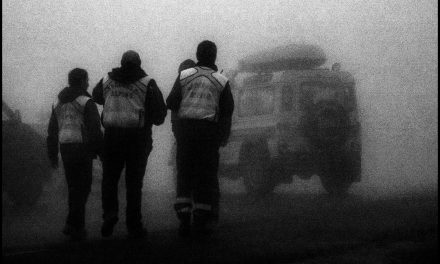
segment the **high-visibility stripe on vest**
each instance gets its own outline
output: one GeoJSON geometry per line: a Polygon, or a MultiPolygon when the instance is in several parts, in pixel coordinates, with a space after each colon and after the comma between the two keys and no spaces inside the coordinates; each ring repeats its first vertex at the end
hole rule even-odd
{"type": "Polygon", "coordinates": [[[212,121],[218,121],[218,112],[220,96],[221,93],[224,89],[228,80],[225,76],[209,68],[197,66],[198,67],[191,68],[181,72],[180,77],[180,82],[182,89],[182,101],[178,113],[178,117],[184,119],[196,119],[212,121]]]}
{"type": "Polygon", "coordinates": [[[151,79],[147,76],[133,83],[127,84],[121,83],[111,79],[108,76],[103,79],[103,88],[104,104],[102,116],[104,127],[143,127],[145,118],[145,101],[148,85],[151,79]]]}
{"type": "Polygon", "coordinates": [[[192,199],[188,197],[177,197],[176,200],[174,207],[176,212],[179,213],[188,213],[192,211],[192,199]]]}
{"type": "Polygon", "coordinates": [[[74,143],[83,143],[86,141],[84,137],[84,110],[86,104],[90,98],[86,96],[79,96],[71,102],[65,103],[64,104],[58,103],[55,109],[58,125],[59,130],[58,134],[59,144],[74,143]]]}

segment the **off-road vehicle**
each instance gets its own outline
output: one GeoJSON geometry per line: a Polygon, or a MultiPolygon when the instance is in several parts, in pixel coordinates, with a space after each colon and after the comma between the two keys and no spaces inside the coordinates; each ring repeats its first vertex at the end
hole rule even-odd
{"type": "Polygon", "coordinates": [[[14,111],[2,100],[2,191],[7,194],[8,198],[18,206],[32,206],[37,202],[42,193],[44,183],[50,179],[51,173],[50,165],[47,154],[45,138],[39,134],[29,125],[22,122],[19,111],[14,111]]]}
{"type": "Polygon", "coordinates": [[[355,91],[355,80],[351,74],[340,70],[340,63],[334,63],[332,69],[322,67],[326,61],[325,53],[319,46],[302,44],[282,47],[262,52],[246,57],[239,62],[238,69],[229,74],[235,105],[231,135],[228,145],[221,149],[219,176],[233,178],[244,177],[244,183],[249,193],[260,195],[272,192],[279,183],[290,183],[294,175],[308,180],[313,175],[319,176],[323,186],[328,193],[337,195],[346,193],[352,183],[361,181],[361,151],[360,130],[355,91]]]}

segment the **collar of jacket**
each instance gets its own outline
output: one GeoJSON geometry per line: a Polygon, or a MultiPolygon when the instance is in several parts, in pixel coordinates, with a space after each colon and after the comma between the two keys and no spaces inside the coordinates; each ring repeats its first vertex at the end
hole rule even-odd
{"type": "Polygon", "coordinates": [[[116,68],[112,69],[112,72],[109,72],[109,77],[113,80],[122,83],[129,84],[135,82],[144,77],[148,75],[144,71],[141,67],[119,67],[121,68],[116,68]]]}
{"type": "Polygon", "coordinates": [[[196,66],[207,67],[213,69],[214,71],[218,71],[218,69],[216,65],[214,64],[207,63],[201,62],[199,61],[196,65],[196,66]]]}
{"type": "Polygon", "coordinates": [[[58,95],[59,102],[63,104],[66,103],[71,102],[77,98],[79,96],[83,95],[88,97],[92,97],[91,96],[86,90],[78,88],[78,87],[71,86],[63,89],[58,95]]]}

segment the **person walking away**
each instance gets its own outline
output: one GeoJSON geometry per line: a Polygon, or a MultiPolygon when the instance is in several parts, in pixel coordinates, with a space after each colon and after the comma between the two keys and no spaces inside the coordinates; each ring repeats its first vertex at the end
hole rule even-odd
{"type": "Polygon", "coordinates": [[[123,54],[121,61],[121,67],[115,68],[97,84],[93,91],[93,99],[99,104],[104,106],[101,118],[105,130],[104,135],[103,169],[102,192],[103,222],[101,233],[104,238],[112,235],[114,226],[118,220],[118,183],[123,169],[125,166],[126,198],[127,203],[126,210],[126,224],[129,237],[134,238],[143,238],[148,232],[143,225],[141,212],[143,179],[145,174],[148,157],[152,149],[152,125],[160,126],[164,121],[167,111],[163,96],[154,79],[147,75],[141,67],[141,59],[137,52],[130,50],[123,54]]]}
{"type": "MultiPolygon", "coordinates": [[[[189,59],[187,59],[180,64],[178,70],[178,76],[184,70],[195,67],[196,65],[196,64],[193,60],[189,59]]],[[[176,136],[176,131],[175,133],[176,127],[175,129],[176,124],[175,124],[178,117],[178,115],[177,111],[171,111],[171,119],[172,131],[174,135],[175,138],[176,136]]]]}
{"type": "MultiPolygon", "coordinates": [[[[176,155],[177,149],[176,134],[175,129],[177,117],[177,111],[172,111],[171,114],[171,123],[173,135],[171,151],[170,152],[170,158],[168,164],[170,166],[173,168],[173,181],[175,185],[176,183],[177,168],[176,161],[176,155]]],[[[193,60],[189,59],[187,59],[180,64],[178,70],[178,76],[184,70],[191,68],[196,66],[196,64],[193,60]]]]}
{"type": "Polygon", "coordinates": [[[226,145],[230,132],[232,115],[234,107],[234,103],[228,79],[219,73],[215,63],[217,51],[216,45],[210,41],[203,41],[198,45],[196,54],[198,62],[195,67],[182,71],[176,81],[167,99],[167,106],[171,111],[176,112],[178,117],[175,121],[175,127],[177,143],[177,195],[174,207],[180,222],[179,233],[182,237],[191,234],[191,225],[196,234],[211,234],[219,218],[219,184],[217,174],[219,158],[219,147],[226,145]]]}
{"type": "Polygon", "coordinates": [[[68,80],[69,86],[63,89],[58,96],[58,103],[53,108],[48,127],[48,135],[47,140],[48,154],[53,168],[58,168],[58,152],[60,151],[64,167],[68,190],[68,213],[63,233],[75,240],[84,239],[86,235],[85,224],[85,208],[88,197],[91,190],[92,178],[92,160],[101,154],[102,146],[102,134],[99,113],[96,106],[87,90],[89,85],[88,74],[84,69],[74,68],[68,75],[68,80]]]}

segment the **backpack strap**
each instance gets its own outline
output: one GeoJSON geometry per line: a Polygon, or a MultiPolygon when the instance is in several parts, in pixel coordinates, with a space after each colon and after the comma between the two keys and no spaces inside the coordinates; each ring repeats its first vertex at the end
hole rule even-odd
{"type": "Polygon", "coordinates": [[[139,82],[140,82],[142,87],[141,88],[142,92],[146,93],[148,88],[148,86],[151,80],[153,79],[148,76],[146,76],[144,77],[140,79],[139,78],[139,82]]]}
{"type": "Polygon", "coordinates": [[[72,102],[75,104],[73,104],[77,110],[79,110],[81,114],[84,114],[85,107],[87,103],[91,98],[90,98],[86,96],[79,96],[72,102]]]}

